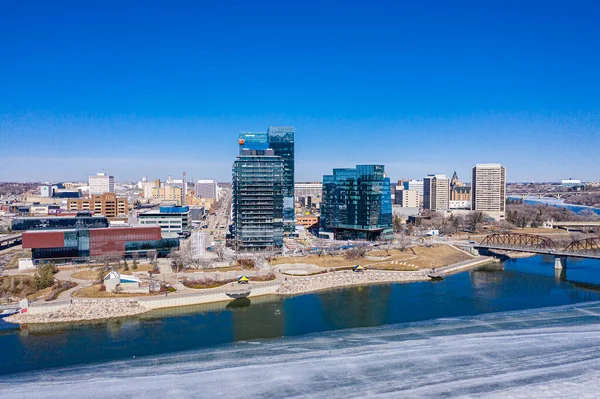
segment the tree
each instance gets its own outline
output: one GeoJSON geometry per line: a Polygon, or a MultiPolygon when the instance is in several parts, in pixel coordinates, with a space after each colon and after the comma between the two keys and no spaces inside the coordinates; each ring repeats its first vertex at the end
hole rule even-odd
{"type": "Polygon", "coordinates": [[[129,271],[129,268],[127,260],[125,259],[123,263],[123,271],[129,271]]]}
{"type": "Polygon", "coordinates": [[[344,255],[346,259],[351,260],[353,260],[361,258],[365,256],[366,254],[366,249],[363,247],[358,247],[356,248],[352,248],[347,250],[344,255]]]}
{"type": "Polygon", "coordinates": [[[226,247],[222,244],[217,244],[213,247],[213,251],[217,256],[218,261],[223,261],[225,257],[226,249],[226,247]]]}
{"type": "Polygon", "coordinates": [[[470,212],[466,219],[466,224],[468,229],[473,232],[477,232],[481,227],[481,223],[482,224],[484,220],[484,216],[483,212],[479,211],[470,212]]]}
{"type": "Polygon", "coordinates": [[[151,250],[147,251],[147,257],[149,261],[154,266],[157,259],[157,251],[155,250],[151,250]]]}
{"type": "Polygon", "coordinates": [[[405,249],[408,248],[411,243],[411,239],[407,236],[403,230],[401,230],[398,235],[397,237],[398,245],[401,251],[404,252],[405,249]]]}
{"type": "Polygon", "coordinates": [[[171,260],[171,267],[173,271],[173,272],[177,273],[181,271],[184,267],[184,258],[185,256],[182,250],[177,249],[173,249],[169,254],[169,256],[168,256],[171,260]]]}
{"type": "Polygon", "coordinates": [[[400,218],[398,215],[394,215],[393,220],[393,228],[394,232],[398,232],[402,230],[402,223],[400,218]]]}
{"type": "Polygon", "coordinates": [[[36,290],[41,290],[50,287],[54,284],[54,274],[58,271],[56,267],[53,263],[49,263],[38,267],[38,269],[34,277],[34,286],[36,290]]]}

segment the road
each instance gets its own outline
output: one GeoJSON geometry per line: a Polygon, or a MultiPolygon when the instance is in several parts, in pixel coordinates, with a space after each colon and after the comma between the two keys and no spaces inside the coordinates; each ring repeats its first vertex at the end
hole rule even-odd
{"type": "Polygon", "coordinates": [[[225,188],[222,193],[222,198],[220,202],[221,206],[214,211],[215,215],[209,215],[204,224],[208,227],[201,230],[210,235],[210,241],[222,241],[224,243],[230,222],[230,213],[232,197],[231,196],[231,190],[225,188]]]}

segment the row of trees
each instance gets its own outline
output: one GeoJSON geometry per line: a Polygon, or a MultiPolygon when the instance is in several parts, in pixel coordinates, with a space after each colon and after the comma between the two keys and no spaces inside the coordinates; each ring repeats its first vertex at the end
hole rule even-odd
{"type": "Polygon", "coordinates": [[[517,227],[542,227],[545,222],[550,220],[559,221],[593,221],[600,220],[600,216],[591,210],[585,210],[579,213],[576,213],[568,209],[545,205],[541,205],[519,204],[511,203],[507,205],[506,216],[506,221],[517,227]]]}
{"type": "Polygon", "coordinates": [[[600,220],[600,216],[591,210],[586,210],[576,213],[568,209],[545,205],[532,205],[509,201],[506,210],[506,221],[495,221],[483,212],[474,211],[465,216],[459,215],[446,218],[443,214],[428,210],[424,210],[418,226],[404,226],[397,214],[393,219],[393,228],[396,233],[405,232],[408,236],[421,231],[431,229],[439,230],[443,234],[451,234],[461,231],[477,232],[482,230],[484,225],[500,230],[528,227],[538,228],[543,226],[544,222],[551,220],[558,221],[595,221],[600,220]]]}

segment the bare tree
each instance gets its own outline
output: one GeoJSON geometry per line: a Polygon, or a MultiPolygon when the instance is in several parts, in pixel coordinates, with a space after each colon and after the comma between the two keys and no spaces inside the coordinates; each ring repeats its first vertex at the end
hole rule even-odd
{"type": "Polygon", "coordinates": [[[217,244],[213,247],[213,251],[217,256],[218,261],[223,261],[225,257],[226,249],[226,247],[222,244],[217,244]]]}
{"type": "Polygon", "coordinates": [[[406,235],[404,231],[402,229],[397,236],[398,245],[400,250],[404,253],[404,250],[408,248],[411,243],[410,237],[406,235]]]}
{"type": "Polygon", "coordinates": [[[154,265],[157,259],[157,251],[155,250],[151,250],[147,251],[147,258],[152,265],[154,265]]]}

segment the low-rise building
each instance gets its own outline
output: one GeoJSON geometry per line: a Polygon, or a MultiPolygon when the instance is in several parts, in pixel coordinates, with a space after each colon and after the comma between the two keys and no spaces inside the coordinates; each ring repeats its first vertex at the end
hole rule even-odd
{"type": "Polygon", "coordinates": [[[92,211],[96,214],[100,214],[110,219],[113,219],[119,217],[127,217],[128,211],[128,202],[126,198],[119,198],[113,193],[106,193],[98,195],[92,195],[91,198],[75,199],[69,199],[67,202],[67,211],[92,211]]]}
{"type": "Polygon", "coordinates": [[[22,248],[32,250],[32,259],[62,259],[87,258],[98,258],[104,256],[117,256],[121,257],[130,256],[136,253],[144,257],[150,251],[154,250],[160,255],[166,256],[172,249],[179,247],[179,238],[162,238],[161,229],[156,226],[145,226],[141,227],[120,227],[89,229],[75,229],[27,231],[22,234],[22,248]]]}
{"type": "Polygon", "coordinates": [[[296,225],[298,225],[302,226],[306,229],[308,229],[318,227],[319,221],[319,217],[315,216],[296,216],[296,225]]]}
{"type": "Polygon", "coordinates": [[[140,214],[139,217],[140,224],[145,225],[156,225],[160,227],[163,233],[175,233],[180,234],[188,231],[190,226],[189,227],[190,213],[189,206],[164,206],[156,210],[151,210],[140,214]]]}
{"type": "Polygon", "coordinates": [[[449,203],[449,209],[453,210],[456,209],[461,209],[470,210],[471,206],[471,201],[469,200],[450,200],[449,203]]]}

